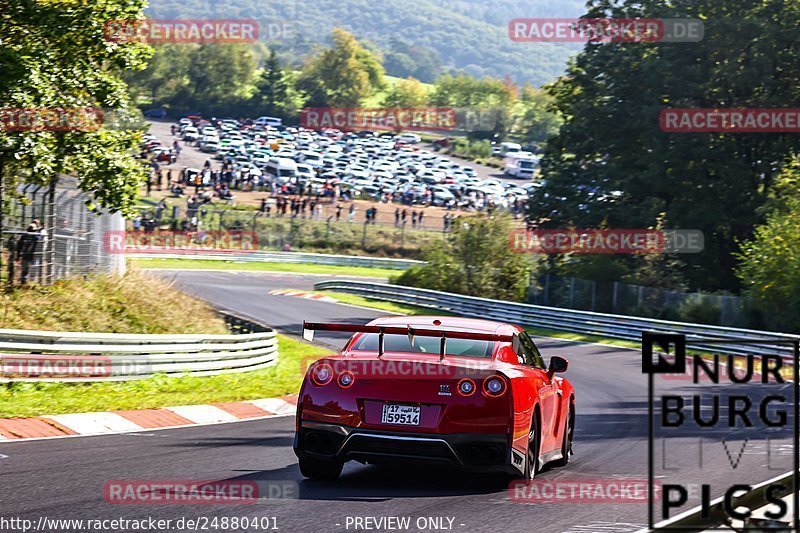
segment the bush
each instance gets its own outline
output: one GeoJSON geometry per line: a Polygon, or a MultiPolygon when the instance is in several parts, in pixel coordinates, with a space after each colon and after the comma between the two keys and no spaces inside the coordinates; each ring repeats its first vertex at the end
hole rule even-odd
{"type": "Polygon", "coordinates": [[[701,295],[690,295],[679,308],[679,317],[681,321],[705,324],[719,324],[721,313],[721,307],[717,304],[708,298],[705,298],[701,295]]]}
{"type": "Polygon", "coordinates": [[[788,210],[775,211],[768,218],[765,224],[756,228],[754,238],[743,246],[740,256],[741,261],[737,273],[745,288],[745,294],[752,298],[766,325],[772,329],[794,332],[800,331],[800,246],[800,200],[795,200],[788,210]]]}
{"type": "Polygon", "coordinates": [[[490,216],[480,215],[462,219],[462,224],[456,224],[449,240],[441,244],[429,245],[423,249],[423,257],[428,262],[425,266],[411,268],[393,280],[398,284],[503,300],[522,301],[528,289],[531,266],[525,255],[512,251],[509,240],[512,222],[509,216],[490,216]]]}

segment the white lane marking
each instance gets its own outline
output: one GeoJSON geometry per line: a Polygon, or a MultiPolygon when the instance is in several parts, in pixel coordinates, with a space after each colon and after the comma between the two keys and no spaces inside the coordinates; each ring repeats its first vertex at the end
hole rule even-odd
{"type": "Polygon", "coordinates": [[[79,434],[87,435],[92,434],[102,434],[110,431],[114,432],[131,431],[140,431],[144,428],[134,423],[115,413],[105,412],[99,412],[95,413],[83,413],[56,415],[52,415],[45,417],[58,423],[79,434]]]}
{"type": "MultiPolygon", "coordinates": [[[[291,414],[269,415],[244,419],[238,419],[234,421],[230,421],[196,424],[188,424],[158,428],[149,428],[149,431],[160,431],[193,428],[214,425],[243,422],[250,422],[275,418],[283,418],[295,415],[292,412],[291,414]]],[[[107,432],[100,435],[66,435],[42,437],[18,439],[9,439],[0,443],[0,445],[5,444],[11,444],[16,443],[21,444],[32,441],[75,438],[86,437],[93,437],[115,435],[121,435],[128,436],[132,434],[130,431],[118,431],[114,432],[107,432]]]]}
{"type": "Polygon", "coordinates": [[[191,405],[189,406],[166,407],[166,409],[172,412],[195,423],[204,423],[227,422],[238,420],[237,417],[217,407],[209,405],[191,405]]]}
{"type": "Polygon", "coordinates": [[[0,459],[5,459],[10,457],[8,455],[0,454],[0,459]]]}
{"type": "Polygon", "coordinates": [[[263,399],[247,401],[246,403],[250,403],[269,412],[288,415],[296,413],[296,406],[279,398],[272,398],[268,399],[263,399]]]}

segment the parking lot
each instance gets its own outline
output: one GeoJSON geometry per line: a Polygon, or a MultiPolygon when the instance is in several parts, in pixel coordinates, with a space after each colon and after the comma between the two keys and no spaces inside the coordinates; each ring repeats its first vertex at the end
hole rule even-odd
{"type": "MultiPolygon", "coordinates": [[[[183,169],[194,169],[190,179],[184,179],[182,198],[192,196],[195,175],[200,175],[204,186],[197,191],[210,200],[220,201],[222,192],[233,197],[234,204],[260,206],[269,197],[269,208],[273,213],[275,199],[282,196],[297,197],[301,191],[318,204],[314,212],[302,213],[303,217],[364,222],[367,210],[375,208],[374,223],[398,225],[405,219],[407,226],[442,230],[447,224],[444,218],[491,209],[509,211],[521,217],[528,193],[533,186],[530,180],[507,178],[497,169],[441,155],[430,148],[414,142],[414,135],[407,136],[403,144],[393,135],[346,134],[339,132],[318,132],[296,128],[276,128],[217,122],[217,127],[199,125],[196,136],[186,136],[177,131],[175,121],[153,121],[149,132],[166,151],[176,140],[182,149],[175,164],[161,162],[162,176],[171,170],[173,181],[178,181],[183,169]],[[287,175],[278,175],[266,165],[277,160],[285,162],[291,167],[287,175]]],[[[179,196],[169,191],[165,176],[159,191],[155,177],[152,182],[150,196],[159,199],[179,196]]]]}

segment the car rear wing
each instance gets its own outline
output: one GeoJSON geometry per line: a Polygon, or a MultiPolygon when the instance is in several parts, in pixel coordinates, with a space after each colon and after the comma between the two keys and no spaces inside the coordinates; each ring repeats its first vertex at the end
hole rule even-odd
{"type": "Polygon", "coordinates": [[[459,339],[480,340],[494,342],[510,342],[516,347],[519,343],[517,334],[508,335],[502,334],[419,328],[410,326],[387,326],[320,323],[303,322],[303,338],[310,342],[313,341],[314,331],[328,331],[354,333],[370,333],[378,335],[378,357],[384,356],[384,338],[385,334],[396,335],[407,335],[412,346],[416,336],[440,338],[440,360],[445,356],[447,339],[459,339]]]}

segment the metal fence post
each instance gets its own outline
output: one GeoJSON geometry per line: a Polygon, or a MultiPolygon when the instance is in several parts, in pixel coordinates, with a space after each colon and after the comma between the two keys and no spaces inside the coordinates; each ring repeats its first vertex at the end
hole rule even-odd
{"type": "Polygon", "coordinates": [[[569,296],[569,300],[568,307],[573,309],[574,305],[573,303],[574,297],[575,277],[571,277],[570,279],[569,296]]]}

